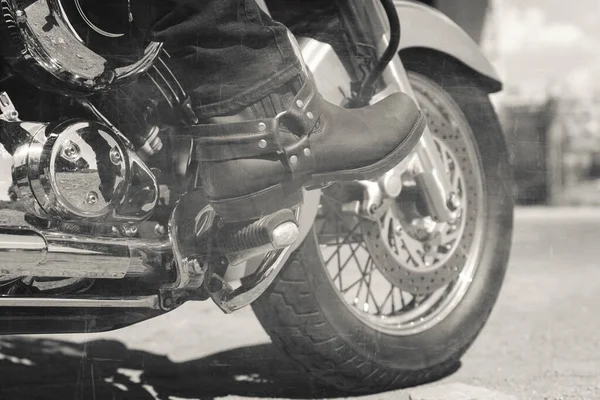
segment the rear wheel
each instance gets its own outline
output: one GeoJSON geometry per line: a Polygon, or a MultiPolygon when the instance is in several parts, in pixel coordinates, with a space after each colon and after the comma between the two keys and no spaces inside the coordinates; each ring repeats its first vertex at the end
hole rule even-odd
{"type": "Polygon", "coordinates": [[[291,258],[274,284],[253,306],[256,315],[276,345],[318,379],[343,390],[368,391],[420,384],[440,377],[448,373],[475,339],[489,316],[500,290],[508,260],[512,232],[513,208],[507,148],[494,110],[486,93],[467,77],[455,75],[440,77],[409,73],[410,78],[458,198],[460,217],[452,224],[436,223],[425,211],[419,191],[410,175],[403,177],[403,191],[374,222],[353,214],[350,206],[358,194],[352,185],[337,184],[323,191],[320,212],[312,232],[291,258]]]}

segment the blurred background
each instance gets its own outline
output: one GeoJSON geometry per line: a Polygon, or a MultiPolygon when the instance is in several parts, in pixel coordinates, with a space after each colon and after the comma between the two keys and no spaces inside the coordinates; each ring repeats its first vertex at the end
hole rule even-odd
{"type": "Polygon", "coordinates": [[[600,77],[600,0],[579,0],[575,2],[556,0],[426,0],[421,2],[437,7],[460,25],[480,44],[499,72],[505,83],[504,92],[493,97],[512,151],[516,182],[515,193],[520,204],[571,205],[600,205],[600,77]]]}

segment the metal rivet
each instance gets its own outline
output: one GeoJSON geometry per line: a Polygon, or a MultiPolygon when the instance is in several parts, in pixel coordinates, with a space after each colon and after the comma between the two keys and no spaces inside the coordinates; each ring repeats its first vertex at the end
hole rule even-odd
{"type": "Polygon", "coordinates": [[[306,115],[307,115],[308,119],[312,120],[313,118],[314,120],[314,115],[313,113],[309,111],[306,115]]]}
{"type": "Polygon", "coordinates": [[[296,164],[298,161],[298,157],[296,155],[292,155],[294,156],[291,156],[289,161],[290,161],[291,164],[296,164]]]}
{"type": "Polygon", "coordinates": [[[303,151],[304,155],[306,156],[310,156],[311,154],[311,150],[309,148],[305,148],[303,151]]]}
{"type": "Polygon", "coordinates": [[[301,100],[297,100],[296,105],[300,108],[304,107],[304,102],[301,100]]]}
{"type": "Polygon", "coordinates": [[[260,140],[258,144],[259,148],[263,149],[267,147],[267,141],[263,139],[261,140],[260,140]]]}
{"type": "Polygon", "coordinates": [[[97,204],[98,200],[98,194],[95,192],[93,191],[89,191],[91,192],[87,193],[85,200],[87,204],[93,205],[97,204]]]}
{"type": "Polygon", "coordinates": [[[262,132],[266,130],[266,128],[267,128],[265,123],[261,122],[258,125],[258,130],[262,132]]]}

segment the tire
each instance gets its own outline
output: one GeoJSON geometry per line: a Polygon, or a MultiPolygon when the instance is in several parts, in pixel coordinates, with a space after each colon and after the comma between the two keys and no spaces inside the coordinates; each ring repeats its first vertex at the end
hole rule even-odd
{"type": "MultiPolygon", "coordinates": [[[[357,393],[380,391],[417,385],[439,379],[454,370],[460,358],[473,342],[486,322],[499,294],[507,266],[512,235],[513,213],[512,183],[507,148],[496,114],[486,92],[479,87],[477,81],[465,74],[429,73],[429,77],[415,72],[408,72],[413,86],[431,94],[439,101],[450,104],[461,112],[471,129],[483,182],[482,203],[485,208],[478,258],[472,281],[460,301],[444,319],[427,330],[413,334],[397,335],[387,333],[368,325],[354,313],[339,294],[334,283],[326,269],[314,228],[301,246],[292,256],[272,286],[253,305],[254,312],[275,345],[318,380],[343,391],[357,393]]],[[[433,65],[424,63],[414,65],[433,65]]]]}

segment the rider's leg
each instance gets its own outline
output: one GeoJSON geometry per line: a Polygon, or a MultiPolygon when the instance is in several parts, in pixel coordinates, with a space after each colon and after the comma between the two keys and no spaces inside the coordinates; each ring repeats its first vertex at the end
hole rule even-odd
{"type": "Polygon", "coordinates": [[[189,133],[197,137],[198,156],[202,162],[202,184],[212,205],[223,218],[230,221],[251,219],[298,204],[303,186],[316,186],[328,181],[366,179],[376,177],[396,165],[410,152],[422,133],[424,122],[413,100],[402,94],[395,94],[370,107],[348,110],[326,102],[318,93],[304,71],[300,54],[286,28],[262,12],[253,0],[153,0],[154,5],[134,9],[134,18],[148,21],[150,38],[164,42],[174,61],[174,70],[191,93],[196,112],[207,123],[191,129],[189,133]]]}
{"type": "Polygon", "coordinates": [[[253,0],[138,0],[132,2],[132,14],[137,25],[148,32],[149,39],[162,42],[172,58],[170,66],[189,92],[198,115],[204,118],[233,113],[261,99],[285,83],[300,75],[303,66],[294,51],[285,26],[273,20],[263,13],[253,0]]]}

